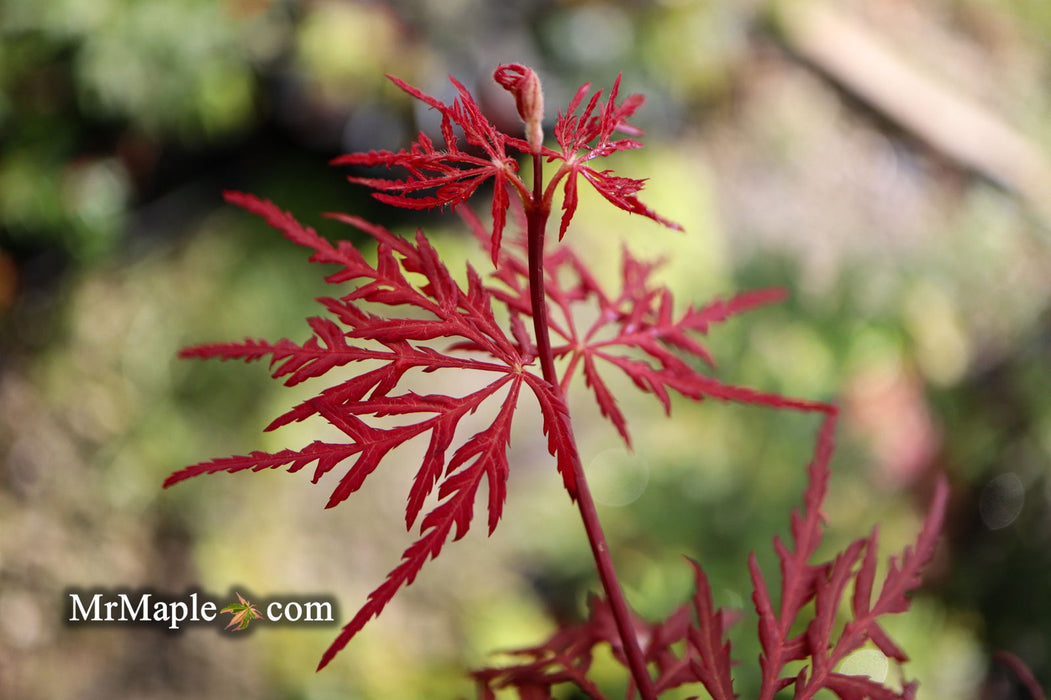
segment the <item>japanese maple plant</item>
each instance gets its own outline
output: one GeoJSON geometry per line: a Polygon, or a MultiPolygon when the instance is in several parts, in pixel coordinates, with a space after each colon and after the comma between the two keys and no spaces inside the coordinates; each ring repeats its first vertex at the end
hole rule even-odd
{"type": "Polygon", "coordinates": [[[589,673],[597,646],[605,645],[626,670],[626,696],[650,699],[681,685],[719,700],[733,699],[735,666],[726,631],[734,616],[716,608],[703,566],[689,559],[697,587],[691,600],[662,621],[646,622],[633,613],[622,592],[581,461],[566,397],[578,376],[624,443],[631,444],[627,419],[606,380],[609,371],[622,373],[670,412],[673,393],[694,400],[709,398],[814,414],[821,419],[801,508],[792,513],[790,541],[773,538],[781,569],[777,594],[753,554],[748,561],[761,650],[757,671],[763,700],[789,688],[795,698],[810,698],[823,688],[846,700],[912,698],[916,683],[888,684],[837,670],[844,657],[867,644],[900,663],[907,657],[880,624],[883,616],[904,611],[934,550],[948,497],[944,480],[937,483],[931,507],[914,543],[878,570],[877,529],[825,562],[812,562],[823,538],[823,501],[828,491],[837,409],[829,403],[793,398],[722,382],[711,375],[713,361],[700,339],[713,324],[783,298],[780,289],[758,290],[699,306],[677,304],[671,291],[654,282],[655,266],[624,252],[620,289],[605,289],[583,258],[561,242],[573,224],[580,187],[592,187],[613,206],[675,230],[681,228],[639,201],[644,180],[618,176],[596,164],[619,151],[640,148],[640,131],[627,122],[644,101],[638,94],[618,100],[619,77],[605,98],[583,85],[554,121],[553,146],[545,145],[543,92],[532,69],[512,63],[498,68],[493,79],[513,95],[525,137],[499,131],[460,82],[451,79],[459,95],[449,105],[394,77],[394,84],[441,115],[440,145],[422,132],[408,150],[359,152],[334,159],[335,165],[394,168],[400,179],[352,176],[349,181],[372,188],[377,200],[400,208],[454,208],[492,261],[488,275],[468,266],[464,284],[456,281],[422,231],[409,241],[351,214],[328,214],[376,240],[374,263],[349,242],[331,243],[269,201],[239,192],[226,192],[226,200],[261,217],[290,240],[313,251],[309,261],[337,266],[326,279],[340,291],[320,301],[327,313],[307,320],[314,334],[305,342],[253,340],[196,345],[181,351],[184,357],[254,360],[269,357],[273,376],[292,386],[356,362],[371,368],[327,387],[272,421],[267,431],[318,415],[344,435],[342,442],[315,441],[305,447],[222,458],[189,466],[169,476],[166,486],[203,474],[312,466],[314,483],[337,471],[328,508],[351,496],[397,447],[426,435],[426,451],[408,490],[404,524],[420,534],[324,653],[318,669],[327,665],[445,546],[467,534],[483,482],[489,533],[501,520],[510,470],[508,451],[516,409],[530,397],[539,407],[546,443],[569,499],[578,508],[603,592],[591,598],[588,618],[515,655],[512,664],[472,672],[482,698],[493,698],[500,689],[513,689],[523,698],[550,698],[558,685],[570,685],[592,698],[607,697],[589,673]],[[421,394],[404,387],[415,371],[467,373],[489,378],[482,387],[461,395],[421,394]],[[473,194],[491,191],[491,207],[484,218],[465,205],[473,194]],[[460,421],[476,413],[494,416],[484,428],[468,436],[460,421]],[[556,242],[544,243],[556,199],[561,203],[556,242]],[[517,236],[502,240],[515,216],[522,221],[517,236]],[[531,178],[522,177],[519,160],[530,165],[531,178]]]}

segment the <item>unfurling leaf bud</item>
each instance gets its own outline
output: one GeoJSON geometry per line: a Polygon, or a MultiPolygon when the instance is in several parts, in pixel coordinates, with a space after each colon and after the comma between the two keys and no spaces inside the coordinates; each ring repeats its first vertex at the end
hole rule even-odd
{"type": "Polygon", "coordinates": [[[525,125],[526,139],[534,153],[539,153],[543,140],[542,122],[543,118],[543,95],[539,77],[531,68],[518,64],[507,64],[499,67],[494,73],[494,79],[504,88],[514,95],[518,112],[525,125]]]}

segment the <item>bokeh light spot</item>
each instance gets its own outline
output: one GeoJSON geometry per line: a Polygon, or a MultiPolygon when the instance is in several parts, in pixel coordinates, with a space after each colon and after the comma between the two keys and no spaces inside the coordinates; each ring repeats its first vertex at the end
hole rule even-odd
{"type": "Polygon", "coordinates": [[[1020,479],[1016,474],[1010,472],[995,477],[987,483],[981,494],[979,502],[979,514],[984,524],[991,530],[997,530],[1008,526],[1018,517],[1024,504],[1025,488],[1020,479]]]}
{"type": "Polygon", "coordinates": [[[598,503],[608,506],[619,507],[629,505],[641,497],[649,482],[649,465],[637,455],[630,453],[623,448],[612,448],[599,453],[590,463],[587,469],[587,477],[594,498],[598,503]]]}
{"type": "Polygon", "coordinates": [[[889,669],[889,662],[887,657],[877,649],[860,649],[847,656],[840,665],[838,672],[846,675],[865,676],[876,682],[881,683],[886,680],[889,669]]]}

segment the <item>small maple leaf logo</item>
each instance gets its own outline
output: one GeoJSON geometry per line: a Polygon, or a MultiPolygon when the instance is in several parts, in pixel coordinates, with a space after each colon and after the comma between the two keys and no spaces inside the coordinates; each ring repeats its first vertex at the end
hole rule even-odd
{"type": "Polygon", "coordinates": [[[262,618],[261,614],[256,607],[238,593],[239,603],[232,604],[222,609],[219,613],[229,613],[233,616],[231,620],[227,625],[225,629],[236,627],[236,631],[245,630],[253,620],[262,618]]]}

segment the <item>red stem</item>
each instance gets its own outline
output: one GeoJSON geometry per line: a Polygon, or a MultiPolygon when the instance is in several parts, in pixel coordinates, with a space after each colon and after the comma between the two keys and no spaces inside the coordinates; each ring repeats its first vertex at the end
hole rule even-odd
{"type": "MultiPolygon", "coordinates": [[[[570,428],[570,439],[574,441],[573,473],[577,488],[576,501],[596,564],[599,576],[610,605],[632,676],[643,700],[656,700],[657,696],[632,624],[630,612],[617,577],[606,540],[570,428]]],[[[543,268],[545,228],[550,211],[550,204],[544,196],[542,184],[542,157],[537,151],[533,156],[533,195],[527,206],[528,238],[528,260],[530,295],[538,354],[544,379],[561,395],[562,390],[556,374],[548,329],[547,308],[543,268]]]]}

